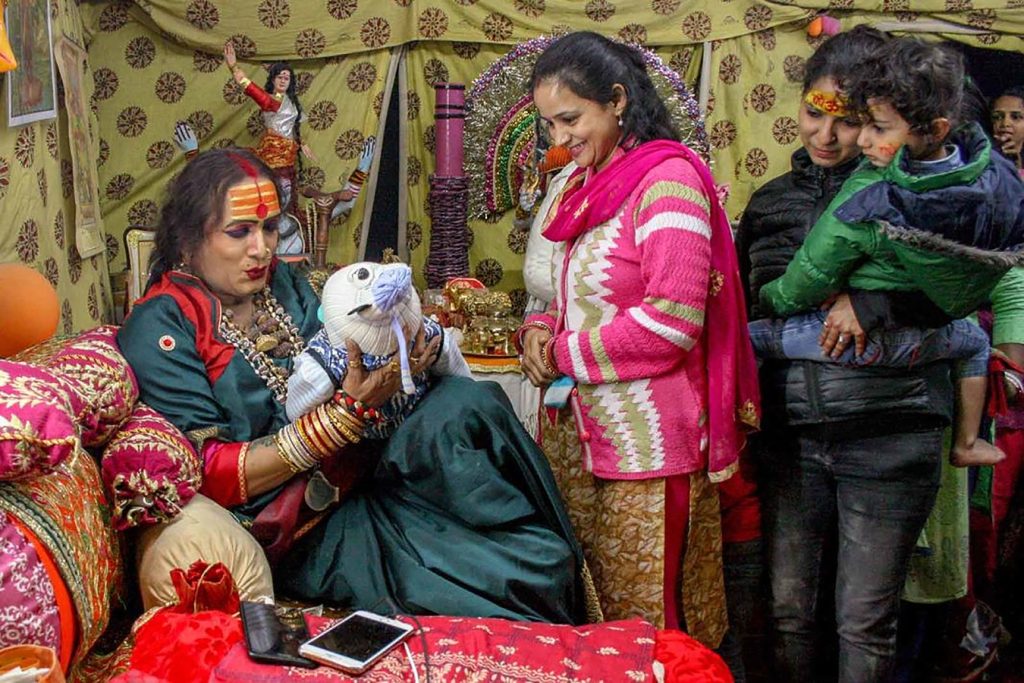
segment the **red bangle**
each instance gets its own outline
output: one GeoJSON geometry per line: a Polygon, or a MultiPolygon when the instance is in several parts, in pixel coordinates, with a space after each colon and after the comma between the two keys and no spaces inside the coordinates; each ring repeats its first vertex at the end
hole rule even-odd
{"type": "Polygon", "coordinates": [[[554,355],[554,347],[555,337],[551,337],[545,344],[543,351],[543,355],[542,359],[545,367],[551,374],[555,375],[559,374],[557,366],[557,361],[554,355]]]}
{"type": "Polygon", "coordinates": [[[378,410],[375,408],[367,406],[362,402],[357,400],[350,396],[342,390],[338,390],[335,395],[334,399],[336,402],[344,404],[346,408],[360,420],[367,420],[372,422],[378,420],[380,416],[378,410]]]}
{"type": "Polygon", "coordinates": [[[516,348],[519,353],[523,353],[523,337],[525,336],[526,332],[532,329],[538,329],[553,334],[552,328],[546,323],[539,321],[532,321],[522,325],[517,329],[513,339],[516,348]]]}

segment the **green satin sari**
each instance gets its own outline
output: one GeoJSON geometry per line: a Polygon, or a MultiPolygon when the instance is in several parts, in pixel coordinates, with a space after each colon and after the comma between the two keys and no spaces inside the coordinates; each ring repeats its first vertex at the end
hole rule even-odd
{"type": "Polygon", "coordinates": [[[382,447],[380,462],[371,480],[298,543],[277,574],[278,585],[287,594],[306,599],[326,600],[353,607],[424,614],[469,615],[573,623],[585,622],[583,590],[581,583],[582,558],[547,461],[518,421],[499,385],[462,378],[446,378],[435,385],[394,435],[382,447]]]}

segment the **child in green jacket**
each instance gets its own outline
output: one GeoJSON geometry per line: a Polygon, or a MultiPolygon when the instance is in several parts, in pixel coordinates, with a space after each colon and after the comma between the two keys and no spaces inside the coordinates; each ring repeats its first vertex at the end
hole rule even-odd
{"type": "MultiPolygon", "coordinates": [[[[963,99],[964,67],[959,54],[909,37],[888,42],[845,87],[851,108],[865,113],[867,119],[858,139],[867,161],[851,176],[810,233],[783,275],[760,291],[761,304],[781,317],[821,308],[844,290],[921,291],[952,319],[964,317],[982,304],[1005,271],[1024,260],[1024,186],[1009,162],[992,153],[991,144],[978,124],[956,125],[963,99]]],[[[952,358],[969,359],[958,364],[957,413],[951,461],[956,465],[992,464],[1005,457],[1000,450],[976,437],[985,404],[988,343],[969,323],[959,321],[939,330],[869,330],[868,352],[855,356],[849,339],[828,329],[824,312],[815,312],[781,321],[752,322],[751,336],[760,355],[879,365],[904,365],[952,358]]]]}

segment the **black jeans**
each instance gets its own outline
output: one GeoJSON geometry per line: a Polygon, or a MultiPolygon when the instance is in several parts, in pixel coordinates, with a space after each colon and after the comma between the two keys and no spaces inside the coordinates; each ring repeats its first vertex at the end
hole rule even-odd
{"type": "Polygon", "coordinates": [[[839,642],[838,680],[842,683],[886,683],[891,677],[894,661],[899,595],[906,577],[908,559],[932,507],[939,482],[943,429],[839,440],[806,431],[764,438],[760,446],[764,479],[764,518],[775,644],[775,664],[778,681],[819,681],[816,654],[823,624],[818,623],[819,596],[828,595],[830,586],[822,586],[824,570],[830,563],[824,549],[836,547],[835,615],[839,642]]]}

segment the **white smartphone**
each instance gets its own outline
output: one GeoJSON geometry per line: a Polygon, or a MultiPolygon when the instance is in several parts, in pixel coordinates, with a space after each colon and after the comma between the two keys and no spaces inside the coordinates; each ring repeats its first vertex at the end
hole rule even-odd
{"type": "Polygon", "coordinates": [[[415,629],[413,625],[365,611],[356,611],[318,636],[302,644],[298,652],[305,657],[352,674],[361,674],[369,668],[379,659],[409,636],[415,629]]]}

